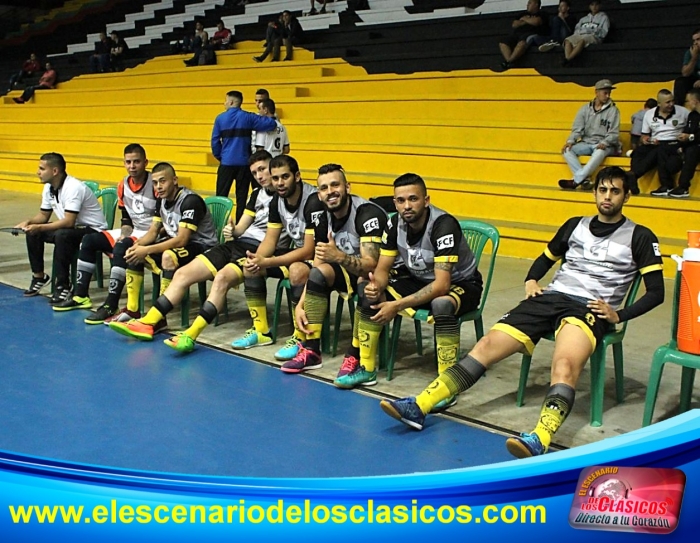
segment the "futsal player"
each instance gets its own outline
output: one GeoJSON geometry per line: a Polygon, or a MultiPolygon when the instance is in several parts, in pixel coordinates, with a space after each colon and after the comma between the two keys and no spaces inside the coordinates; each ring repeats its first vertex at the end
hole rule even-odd
{"type": "Polygon", "coordinates": [[[620,167],[606,167],[597,174],[594,187],[597,215],[572,218],[562,225],[543,253],[534,262],[525,279],[525,300],[501,318],[465,358],[442,374],[417,396],[392,401],[383,400],[380,405],[386,413],[415,429],[422,430],[427,413],[437,404],[472,387],[492,365],[517,352],[532,353],[539,339],[550,333],[556,335],[550,387],[544,400],[538,422],[532,432],[508,439],[506,443],[508,451],[519,459],[546,453],[554,435],[570,413],[574,403],[576,383],[586,362],[611,326],[640,316],[663,302],[664,290],[661,255],[658,240],[651,230],[626,218],[621,211],[630,198],[630,184],[625,172],[620,167]],[[646,293],[628,308],[618,309],[637,273],[643,276],[646,293]],[[548,286],[543,289],[538,283],[560,258],[564,261],[548,286]]]}

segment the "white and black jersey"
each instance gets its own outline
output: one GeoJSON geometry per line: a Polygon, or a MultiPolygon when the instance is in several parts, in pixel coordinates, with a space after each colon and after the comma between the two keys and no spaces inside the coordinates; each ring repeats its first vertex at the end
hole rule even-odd
{"type": "Polygon", "coordinates": [[[642,125],[642,135],[648,135],[653,139],[663,142],[674,142],[678,140],[679,135],[683,132],[688,120],[689,111],[683,107],[675,105],[673,111],[667,119],[660,116],[660,112],[658,107],[650,109],[645,113],[642,125]]]}
{"type": "Polygon", "coordinates": [[[256,148],[261,147],[275,157],[282,154],[284,147],[290,144],[286,128],[278,121],[276,121],[277,125],[275,129],[267,132],[256,132],[254,141],[256,148]]]}
{"type": "Polygon", "coordinates": [[[388,256],[400,256],[411,275],[427,284],[435,279],[434,266],[436,262],[448,262],[452,264],[451,277],[452,284],[473,279],[478,272],[475,258],[456,219],[442,210],[431,205],[427,209],[428,217],[423,229],[419,232],[414,232],[404,220],[398,215],[391,218],[382,239],[380,254],[388,256]]]}
{"type": "Polygon", "coordinates": [[[136,230],[147,231],[151,224],[156,211],[157,196],[156,197],[151,174],[149,172],[145,182],[138,189],[131,176],[125,176],[123,180],[117,185],[118,202],[118,206],[121,211],[121,222],[122,226],[131,226],[136,230]]]}
{"type": "Polygon", "coordinates": [[[75,227],[89,227],[98,231],[107,229],[107,224],[103,212],[95,195],[89,187],[79,180],[68,174],[56,191],[50,184],[46,183],[43,188],[42,194],[41,211],[51,212],[60,220],[65,219],[65,212],[77,213],[75,227]]]}
{"type": "Polygon", "coordinates": [[[170,238],[176,237],[180,227],[189,228],[192,232],[189,243],[195,244],[205,247],[211,247],[218,244],[218,238],[215,225],[203,199],[192,191],[186,188],[180,188],[172,203],[161,199],[157,200],[156,214],[153,218],[153,222],[160,222],[170,238]]]}
{"type": "MultiPolygon", "coordinates": [[[[243,214],[253,217],[253,222],[238,239],[243,242],[249,243],[257,245],[264,239],[267,229],[269,217],[269,207],[275,193],[266,190],[260,187],[254,190],[249,199],[243,214]]],[[[287,236],[285,248],[289,248],[289,238],[287,236]]]]}
{"type": "Polygon", "coordinates": [[[304,244],[304,238],[306,234],[312,234],[315,238],[319,237],[316,231],[320,223],[320,219],[324,212],[324,208],[318,198],[317,189],[306,183],[301,182],[296,190],[302,190],[301,196],[296,206],[291,207],[285,199],[276,194],[270,203],[270,208],[268,228],[275,229],[282,229],[282,233],[288,235],[293,248],[301,248],[304,244]]]}
{"type": "Polygon", "coordinates": [[[601,299],[616,308],[621,304],[632,280],[637,272],[643,275],[650,272],[662,270],[662,260],[658,240],[650,230],[625,218],[620,222],[610,225],[602,223],[595,217],[574,217],[565,223],[550,242],[545,251],[545,256],[554,261],[564,257],[564,261],[547,288],[554,291],[589,300],[601,299]]]}
{"type": "Polygon", "coordinates": [[[379,244],[387,223],[387,214],[381,207],[367,200],[356,195],[348,195],[350,200],[348,214],[339,220],[333,213],[326,211],[321,218],[322,222],[318,229],[318,234],[322,237],[315,242],[328,242],[328,232],[332,232],[336,246],[344,253],[353,256],[360,256],[360,247],[362,243],[373,242],[379,244]]]}

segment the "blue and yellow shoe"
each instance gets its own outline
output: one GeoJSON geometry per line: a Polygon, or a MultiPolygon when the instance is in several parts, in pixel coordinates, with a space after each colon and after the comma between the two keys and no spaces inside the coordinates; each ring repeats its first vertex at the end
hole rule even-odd
{"type": "Polygon", "coordinates": [[[346,389],[351,389],[357,386],[363,385],[364,386],[371,386],[377,384],[377,371],[370,372],[366,371],[363,365],[359,365],[352,371],[344,375],[339,375],[334,381],[334,385],[339,388],[346,389]]]}
{"type": "Polygon", "coordinates": [[[417,430],[422,430],[425,419],[425,415],[421,410],[415,400],[415,396],[396,400],[383,400],[379,403],[383,411],[390,416],[417,430]]]}
{"type": "Polygon", "coordinates": [[[164,344],[169,347],[179,352],[184,353],[191,353],[195,348],[196,341],[190,337],[183,332],[177,334],[165,340],[164,339],[164,344]]]}
{"type": "Polygon", "coordinates": [[[250,328],[243,337],[235,340],[231,343],[231,347],[236,350],[245,350],[253,347],[269,345],[273,343],[271,336],[256,331],[255,328],[250,328]]]}
{"type": "Polygon", "coordinates": [[[295,358],[299,352],[300,347],[301,345],[299,339],[294,336],[288,339],[283,347],[276,352],[274,356],[276,360],[283,361],[291,360],[295,358]]]}
{"type": "Polygon", "coordinates": [[[533,456],[537,456],[547,453],[547,448],[542,443],[538,435],[534,433],[522,433],[517,437],[511,437],[506,442],[507,449],[511,454],[517,458],[528,458],[533,456]]]}

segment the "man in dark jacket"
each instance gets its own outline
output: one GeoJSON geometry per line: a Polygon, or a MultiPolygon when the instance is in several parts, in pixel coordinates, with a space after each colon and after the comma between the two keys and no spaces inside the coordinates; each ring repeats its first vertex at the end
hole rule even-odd
{"type": "Polygon", "coordinates": [[[216,117],[211,138],[211,147],[214,156],[220,163],[217,173],[217,186],[216,195],[228,197],[229,192],[234,180],[236,181],[236,223],[241,217],[245,208],[249,188],[253,180],[247,163],[251,153],[251,134],[253,130],[260,132],[267,132],[276,128],[276,119],[266,117],[243,111],[240,107],[243,101],[243,96],[241,92],[233,90],[227,93],[224,105],[227,110],[216,117]]]}
{"type": "Polygon", "coordinates": [[[303,30],[298,20],[292,15],[290,11],[286,10],[282,14],[282,20],[283,24],[282,29],[282,36],[286,51],[286,55],[283,61],[291,61],[293,57],[293,46],[299,44],[302,38],[303,30]]]}

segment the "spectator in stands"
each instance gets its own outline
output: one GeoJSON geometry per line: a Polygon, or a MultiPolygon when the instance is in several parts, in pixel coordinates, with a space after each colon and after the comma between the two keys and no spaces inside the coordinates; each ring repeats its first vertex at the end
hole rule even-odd
{"type": "Polygon", "coordinates": [[[674,87],[674,95],[678,103],[682,105],[685,104],[685,99],[686,95],[691,88],[700,88],[700,27],[692,33],[692,44],[689,49],[685,51],[681,73],[681,77],[675,80],[674,87]]]}
{"type": "Polygon", "coordinates": [[[230,42],[232,35],[232,31],[226,28],[223,21],[219,20],[217,23],[217,30],[214,35],[210,41],[210,43],[214,50],[225,50],[229,48],[230,42]]]}
{"type": "Polygon", "coordinates": [[[657,107],[657,101],[650,97],[645,103],[643,108],[631,116],[631,128],[630,132],[631,138],[631,151],[629,151],[627,156],[631,156],[631,153],[639,144],[642,132],[642,125],[644,116],[648,110],[657,107]]]}
{"type": "Polygon", "coordinates": [[[236,224],[240,219],[246,206],[248,191],[253,177],[248,165],[248,160],[251,154],[251,130],[266,132],[272,130],[276,127],[276,121],[272,119],[244,111],[240,109],[243,102],[243,96],[241,92],[233,90],[227,93],[224,104],[226,111],[217,116],[213,128],[211,140],[211,146],[213,155],[220,163],[217,173],[217,184],[216,195],[228,197],[232,184],[236,180],[236,224]]]}
{"type": "Polygon", "coordinates": [[[204,29],[203,25],[199,20],[195,24],[195,33],[192,42],[192,46],[193,58],[183,61],[186,66],[196,66],[200,64],[200,57],[205,47],[207,47],[209,42],[208,34],[204,29]]]}
{"type": "Polygon", "coordinates": [[[611,99],[611,91],[615,89],[610,80],[604,79],[597,82],[595,86],[595,98],[589,103],[581,107],[575,119],[571,133],[562,150],[563,155],[573,174],[573,179],[563,179],[559,181],[559,186],[564,189],[575,189],[579,186],[588,190],[592,189],[591,177],[595,171],[609,155],[618,151],[620,147],[619,137],[620,121],[620,113],[617,107],[611,99]],[[585,166],[581,166],[579,156],[587,156],[591,157],[585,166]]]}
{"type": "Polygon", "coordinates": [[[687,92],[686,105],[691,111],[688,117],[688,122],[683,133],[679,136],[679,140],[684,146],[684,161],[677,187],[671,190],[668,195],[675,198],[685,198],[689,197],[689,191],[691,182],[695,174],[698,164],[700,164],[700,89],[694,88],[687,92]]]}
{"type": "MultiPolygon", "coordinates": [[[[301,41],[303,33],[303,29],[297,19],[292,15],[290,11],[286,10],[282,12],[282,37],[286,51],[284,61],[291,61],[293,58],[293,46],[298,45],[301,41]]],[[[326,9],[322,9],[322,14],[326,9]]]]}
{"type": "Polygon", "coordinates": [[[253,59],[256,62],[263,62],[271,52],[272,53],[272,59],[270,60],[274,62],[279,61],[281,42],[282,44],[282,15],[280,14],[278,18],[269,22],[266,31],[265,51],[259,56],[254,56],[253,59]]]}
{"type": "Polygon", "coordinates": [[[600,11],[601,5],[601,0],[591,0],[589,7],[590,13],[579,20],[572,35],[565,39],[564,44],[564,49],[565,57],[562,63],[563,67],[567,65],[587,47],[592,44],[600,44],[607,35],[610,27],[610,22],[608,16],[604,12],[600,11]]]}
{"type": "Polygon", "coordinates": [[[92,73],[99,73],[108,71],[110,59],[111,50],[113,46],[112,41],[107,37],[106,33],[102,32],[99,35],[99,41],[95,42],[95,49],[93,54],[90,58],[90,68],[92,73]]]}
{"type": "Polygon", "coordinates": [[[322,6],[319,12],[315,8],[315,0],[311,0],[311,8],[308,14],[309,15],[315,15],[319,13],[321,14],[325,14],[326,12],[326,6],[327,0],[318,0],[319,2],[322,6]]]}
{"type": "Polygon", "coordinates": [[[536,36],[533,41],[535,45],[539,45],[539,52],[546,52],[561,46],[566,38],[572,34],[576,23],[574,17],[570,12],[570,0],[562,0],[559,2],[557,15],[553,16],[550,20],[550,34],[548,38],[544,36],[536,36]]]}
{"type": "Polygon", "coordinates": [[[13,98],[15,103],[22,104],[26,102],[32,98],[36,90],[43,89],[54,89],[56,83],[57,75],[50,62],[47,62],[45,66],[45,71],[41,77],[38,84],[35,86],[30,86],[26,88],[20,98],[13,98]]]}
{"type": "Polygon", "coordinates": [[[9,93],[13,88],[13,87],[22,82],[25,77],[30,77],[41,71],[41,65],[35,53],[31,53],[30,58],[24,61],[21,69],[10,77],[8,91],[9,93]]]}
{"type": "Polygon", "coordinates": [[[123,38],[120,37],[116,31],[112,31],[111,34],[112,46],[110,54],[110,63],[112,71],[122,71],[125,69],[124,64],[124,60],[128,51],[128,45],[123,38]]]}
{"type": "MultiPolygon", "coordinates": [[[[265,150],[269,152],[273,158],[281,154],[289,154],[290,150],[290,145],[286,129],[279,120],[275,120],[277,125],[275,129],[267,132],[256,132],[254,144],[256,148],[256,151],[265,150]]],[[[268,98],[263,100],[260,106],[260,115],[274,119],[276,109],[275,102],[268,98]]]]}
{"type": "Polygon", "coordinates": [[[509,69],[515,61],[524,55],[530,43],[534,36],[548,34],[548,17],[546,13],[541,10],[541,0],[528,0],[526,11],[520,14],[512,23],[512,33],[500,40],[499,47],[504,60],[501,64],[501,69],[505,71],[509,69]]]}
{"type": "Polygon", "coordinates": [[[631,156],[630,189],[633,194],[639,194],[638,180],[641,176],[657,167],[661,186],[654,190],[649,193],[654,196],[667,196],[674,187],[674,175],[682,169],[682,151],[679,139],[687,124],[689,112],[683,107],[675,105],[673,93],[666,89],[661,89],[657,96],[658,107],[648,110],[643,120],[641,143],[633,152],[631,156]]]}

